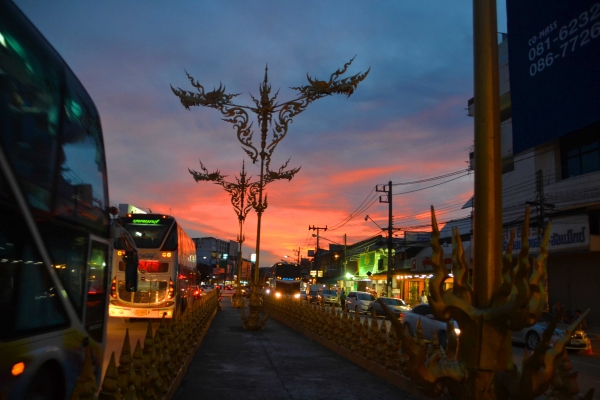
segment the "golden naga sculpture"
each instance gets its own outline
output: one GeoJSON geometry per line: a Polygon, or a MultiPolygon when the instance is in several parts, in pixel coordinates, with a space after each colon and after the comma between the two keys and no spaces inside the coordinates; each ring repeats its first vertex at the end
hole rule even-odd
{"type": "MultiPolygon", "coordinates": [[[[473,290],[468,278],[468,269],[458,228],[452,231],[452,272],[455,284],[449,289],[444,289],[444,283],[450,277],[443,260],[444,256],[439,241],[440,235],[433,207],[431,211],[433,232],[431,242],[434,251],[432,256],[433,276],[430,281],[429,303],[435,316],[447,322],[448,345],[445,350],[437,344],[437,336],[432,340],[433,344],[426,348],[419,321],[414,338],[404,329],[399,320],[395,319],[384,303],[380,301],[401,340],[402,352],[408,356],[407,373],[426,395],[434,397],[448,392],[462,399],[533,399],[543,394],[552,386],[551,398],[567,398],[579,392],[564,348],[573,332],[589,312],[584,312],[566,331],[564,336],[552,344],[551,339],[560,315],[556,315],[545,331],[539,344],[530,356],[526,355],[521,366],[514,365],[512,355],[512,332],[534,324],[538,321],[545,306],[545,289],[547,249],[549,240],[550,226],[546,229],[540,248],[540,253],[531,266],[529,256],[529,208],[527,208],[521,237],[522,245],[517,261],[513,259],[514,230],[511,234],[507,250],[503,258],[501,283],[489,308],[477,307],[473,290]],[[457,321],[461,331],[460,342],[469,344],[461,346],[452,328],[451,319],[457,321]]],[[[590,399],[593,394],[592,388],[585,397],[590,399]]]]}

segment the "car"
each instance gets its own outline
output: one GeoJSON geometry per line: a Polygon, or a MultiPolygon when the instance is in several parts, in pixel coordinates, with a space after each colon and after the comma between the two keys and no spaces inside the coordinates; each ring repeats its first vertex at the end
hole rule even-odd
{"type": "MultiPolygon", "coordinates": [[[[402,319],[402,323],[404,327],[408,327],[409,333],[412,337],[415,333],[418,320],[420,319],[423,335],[426,340],[432,340],[434,332],[436,332],[440,344],[445,350],[447,343],[447,326],[446,322],[436,318],[429,304],[418,304],[410,310],[404,312],[402,319]]],[[[451,321],[454,326],[454,330],[457,336],[460,335],[460,330],[456,321],[452,320],[451,321]]]]}
{"type": "Polygon", "coordinates": [[[222,290],[221,291],[221,296],[226,297],[232,296],[236,293],[236,289],[232,286],[224,286],[222,290]]]}
{"type": "Polygon", "coordinates": [[[373,295],[367,292],[357,291],[352,291],[347,295],[346,302],[346,306],[349,312],[369,313],[369,305],[376,299],[373,295]]]}
{"type": "MultiPolygon", "coordinates": [[[[401,318],[405,312],[411,310],[410,306],[401,299],[388,297],[382,297],[378,298],[381,299],[395,316],[397,318],[401,318]]],[[[387,317],[385,311],[377,299],[369,304],[369,313],[372,313],[372,311],[375,311],[377,316],[383,315],[387,317]]]]}
{"type": "MultiPolygon", "coordinates": [[[[546,312],[542,312],[540,320],[530,327],[526,327],[518,331],[512,333],[512,341],[518,343],[523,343],[529,350],[533,350],[540,343],[542,335],[553,318],[553,314],[546,312]]],[[[583,330],[579,329],[574,331],[565,347],[568,350],[589,350],[590,342],[583,330]]],[[[568,325],[564,323],[558,323],[550,340],[551,344],[562,338],[568,328],[568,325]]]]}
{"type": "Polygon", "coordinates": [[[338,294],[335,290],[329,289],[320,289],[317,293],[317,303],[324,305],[329,304],[339,305],[339,298],[338,294]]]}
{"type": "Polygon", "coordinates": [[[317,301],[317,291],[309,291],[306,297],[308,302],[311,303],[316,303],[317,301]]]}
{"type": "Polygon", "coordinates": [[[200,288],[202,289],[203,293],[207,293],[213,291],[215,288],[211,285],[201,285],[200,288]]]}

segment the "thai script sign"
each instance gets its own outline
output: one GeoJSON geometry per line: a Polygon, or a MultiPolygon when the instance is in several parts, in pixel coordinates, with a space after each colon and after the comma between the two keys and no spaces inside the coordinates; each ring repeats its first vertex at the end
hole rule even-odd
{"type": "MultiPolygon", "coordinates": [[[[558,251],[569,249],[582,249],[589,248],[590,241],[589,234],[589,223],[587,215],[580,215],[563,218],[553,220],[552,224],[548,249],[549,252],[558,251]]],[[[539,249],[542,236],[538,234],[537,228],[530,228],[529,239],[530,253],[539,253],[539,249]]],[[[518,253],[521,249],[521,231],[518,227],[515,231],[515,242],[513,248],[513,254],[518,253]]],[[[506,251],[508,244],[510,230],[506,229],[503,233],[503,251],[506,251]]]]}

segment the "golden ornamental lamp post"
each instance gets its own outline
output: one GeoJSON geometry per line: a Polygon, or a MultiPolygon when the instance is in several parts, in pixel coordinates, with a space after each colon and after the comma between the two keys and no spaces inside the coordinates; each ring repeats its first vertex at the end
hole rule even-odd
{"type": "Polygon", "coordinates": [[[235,105],[231,100],[240,94],[226,94],[223,86],[206,93],[204,87],[186,72],[188,79],[197,92],[171,88],[182,104],[188,110],[193,106],[203,106],[219,110],[224,117],[224,121],[232,123],[243,149],[254,163],[260,162],[260,172],[258,184],[250,189],[250,193],[252,206],[257,213],[256,258],[253,285],[249,306],[250,312],[248,319],[243,315],[243,325],[246,330],[264,330],[266,317],[261,320],[259,312],[262,308],[259,280],[261,221],[262,214],[267,207],[267,196],[262,194],[267,183],[280,179],[291,179],[299,169],[285,170],[289,160],[277,171],[270,170],[271,157],[278,143],[286,136],[292,118],[304,111],[315,100],[334,94],[352,95],[361,81],[365,79],[369,72],[361,73],[345,78],[340,78],[351,64],[353,59],[334,72],[328,81],[314,80],[308,76],[308,85],[291,88],[299,92],[295,99],[281,103],[277,102],[278,92],[271,96],[271,86],[268,82],[268,69],[265,69],[264,81],[259,87],[260,97],[257,99],[251,96],[254,106],[235,105]],[[255,114],[260,130],[260,143],[257,147],[253,142],[252,123],[249,123],[249,112],[255,114]],[[268,128],[272,128],[272,138],[267,145],[268,128]]]}
{"type": "Polygon", "coordinates": [[[228,182],[224,180],[225,176],[221,174],[219,170],[209,173],[201,161],[200,165],[203,172],[198,172],[194,170],[188,170],[192,175],[196,182],[205,181],[213,182],[215,184],[222,186],[224,190],[228,192],[230,196],[231,203],[238,218],[239,228],[239,234],[237,240],[239,244],[237,268],[236,289],[236,294],[232,302],[234,308],[243,308],[245,305],[245,300],[241,293],[240,280],[242,265],[242,245],[245,239],[243,232],[243,227],[246,217],[252,206],[251,202],[247,200],[249,193],[249,189],[258,183],[250,181],[245,170],[244,162],[239,177],[234,176],[236,182],[228,182]]]}
{"type": "MultiPolygon", "coordinates": [[[[436,317],[447,321],[448,344],[444,351],[435,335],[428,350],[424,345],[420,321],[417,326],[415,337],[410,336],[387,309],[386,312],[401,339],[403,352],[409,357],[407,371],[411,378],[430,396],[438,396],[447,391],[462,399],[533,399],[545,393],[548,398],[568,399],[580,392],[564,347],[574,330],[587,315],[588,310],[568,328],[562,338],[554,343],[550,342],[559,316],[547,327],[541,341],[530,356],[526,353],[522,365],[514,365],[512,357],[512,332],[534,324],[540,317],[546,302],[544,281],[546,277],[546,265],[550,228],[546,229],[540,248],[540,253],[531,266],[529,255],[529,209],[526,210],[522,232],[522,247],[516,261],[512,255],[514,236],[512,231],[506,254],[502,258],[502,206],[496,5],[495,0],[473,0],[474,25],[475,145],[475,190],[473,271],[472,284],[468,281],[468,269],[458,229],[453,230],[452,272],[454,276],[454,286],[445,290],[445,282],[449,277],[439,239],[439,230],[432,206],[432,263],[434,271],[430,284],[429,303],[436,317]],[[457,339],[451,319],[457,320],[460,330],[460,344],[457,339]]],[[[593,389],[584,397],[591,399],[593,389]]]]}

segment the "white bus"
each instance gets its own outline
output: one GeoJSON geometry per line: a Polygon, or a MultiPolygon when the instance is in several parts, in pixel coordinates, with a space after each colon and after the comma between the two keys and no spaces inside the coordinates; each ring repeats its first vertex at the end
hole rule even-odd
{"type": "Polygon", "coordinates": [[[99,115],[90,96],[62,58],[12,1],[0,0],[0,338],[0,397],[10,400],[33,399],[66,399],[71,396],[76,380],[81,373],[86,353],[90,352],[98,386],[100,380],[106,336],[108,291],[113,239],[119,239],[128,250],[127,259],[136,260],[135,247],[122,229],[111,228],[105,151],[99,115]]]}
{"type": "Polygon", "coordinates": [[[172,216],[157,214],[130,214],[121,217],[124,229],[128,231],[137,246],[139,253],[139,262],[137,288],[127,288],[125,265],[120,256],[124,249],[115,248],[115,253],[111,276],[112,280],[109,301],[109,316],[123,318],[160,318],[164,317],[171,318],[178,312],[183,312],[194,296],[193,290],[197,282],[196,247],[193,241],[172,216]]]}

